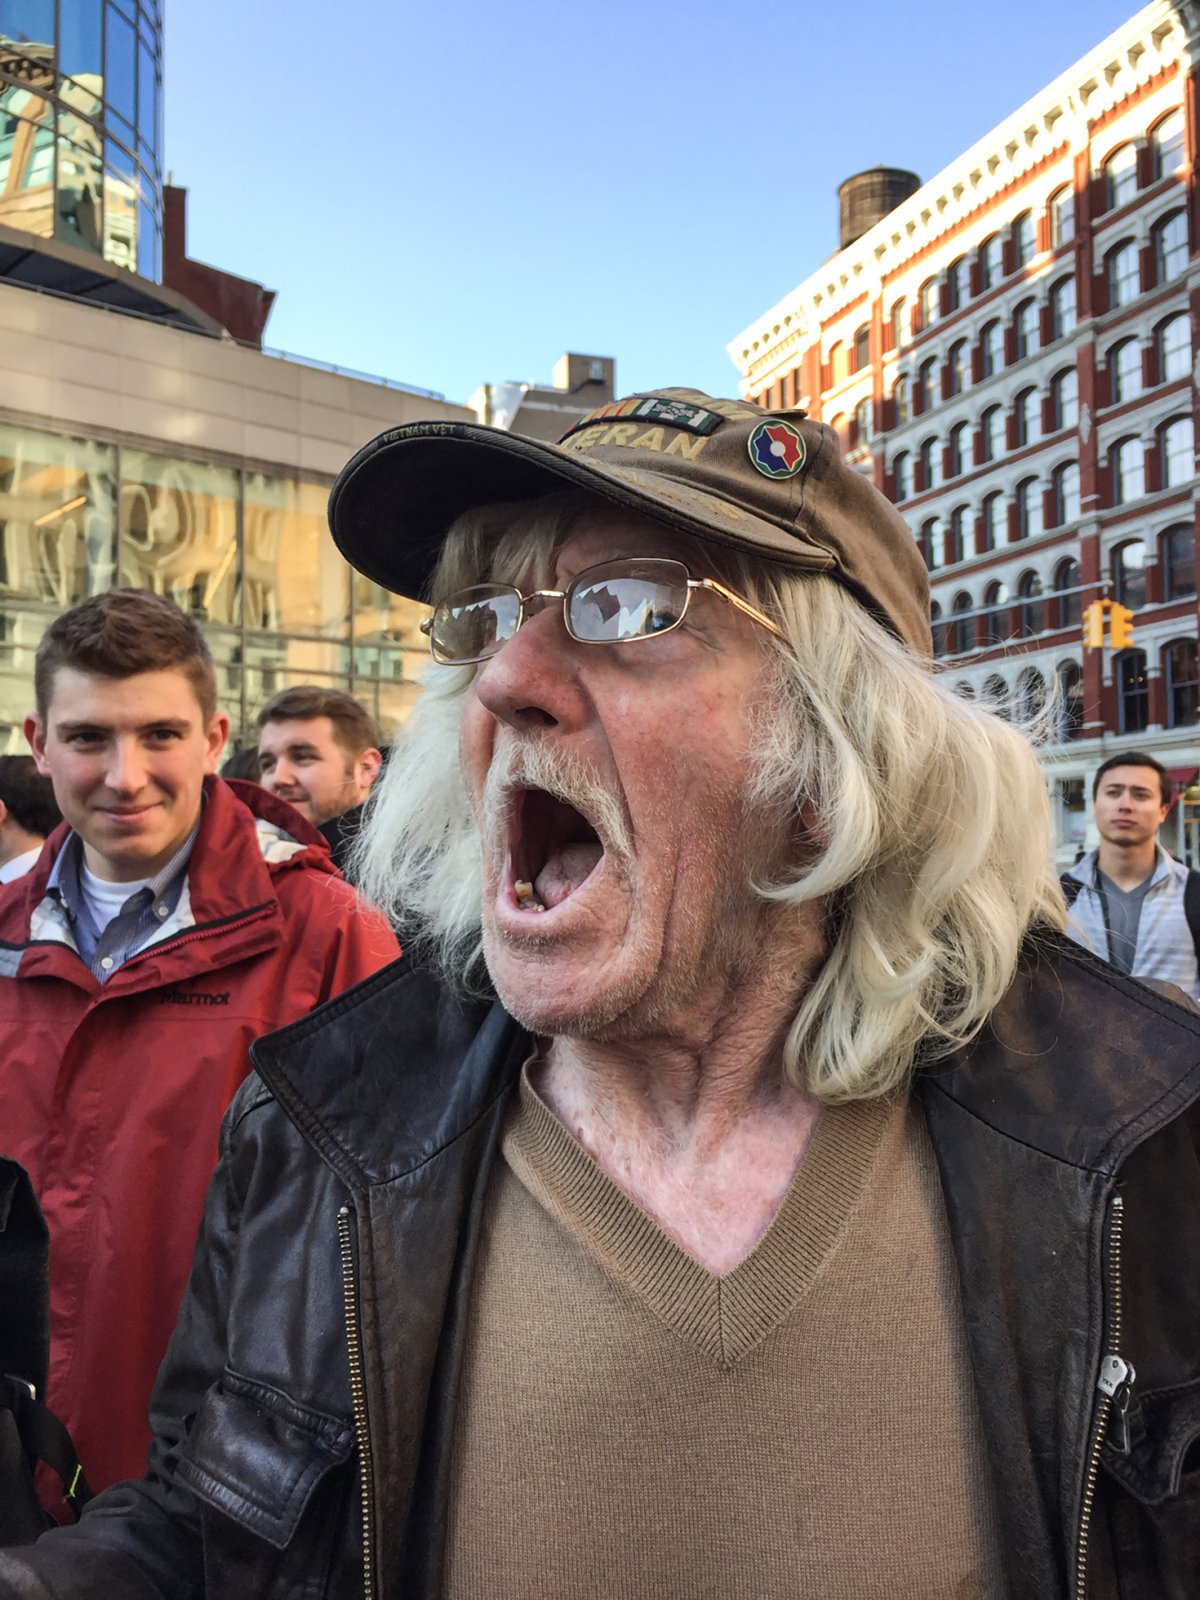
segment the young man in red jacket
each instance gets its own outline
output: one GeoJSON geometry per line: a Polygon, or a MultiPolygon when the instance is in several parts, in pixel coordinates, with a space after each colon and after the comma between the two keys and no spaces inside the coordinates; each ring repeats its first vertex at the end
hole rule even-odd
{"type": "Polygon", "coordinates": [[[0,1151],[28,1168],[51,1235],[51,1365],[46,1401],[68,1426],[93,1488],[144,1471],[149,1392],[176,1318],[226,1105],[249,1070],[248,1045],[373,973],[399,954],[393,934],[335,871],[324,840],[294,809],[253,785],[227,785],[213,776],[230,724],[217,708],[213,660],[198,627],[168,602],[144,591],[114,590],[80,604],[53,623],[37,651],[35,712],[25,727],[39,770],[50,777],[65,821],[31,874],[0,890],[0,1151]]]}

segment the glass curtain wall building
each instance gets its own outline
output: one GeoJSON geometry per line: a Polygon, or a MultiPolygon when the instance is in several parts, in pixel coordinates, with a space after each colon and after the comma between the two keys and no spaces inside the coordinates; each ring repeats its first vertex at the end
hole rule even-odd
{"type": "Polygon", "coordinates": [[[153,281],[160,276],[162,229],[162,7],[158,0],[0,0],[0,224],[82,248],[153,281]]]}

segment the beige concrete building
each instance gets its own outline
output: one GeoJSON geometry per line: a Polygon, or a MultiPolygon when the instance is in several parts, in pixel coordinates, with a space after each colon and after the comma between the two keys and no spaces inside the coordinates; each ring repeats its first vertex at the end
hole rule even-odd
{"type": "Polygon", "coordinates": [[[549,442],[558,441],[579,418],[615,397],[615,363],[612,358],[566,353],[556,361],[549,387],[528,383],[483,384],[473,392],[468,402],[480,422],[549,442]]]}

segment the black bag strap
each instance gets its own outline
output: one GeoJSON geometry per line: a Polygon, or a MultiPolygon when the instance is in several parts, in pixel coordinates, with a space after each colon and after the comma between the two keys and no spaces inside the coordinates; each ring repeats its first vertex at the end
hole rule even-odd
{"type": "Polygon", "coordinates": [[[5,1374],[0,1381],[0,1405],[13,1413],[21,1441],[32,1468],[38,1459],[45,1462],[60,1478],[64,1486],[64,1498],[77,1517],[93,1495],[66,1427],[36,1396],[33,1387],[20,1378],[5,1374]]]}
{"type": "Polygon", "coordinates": [[[1185,917],[1192,935],[1197,958],[1198,972],[1200,972],[1200,873],[1194,869],[1188,869],[1184,893],[1184,905],[1185,917]]]}
{"type": "Polygon", "coordinates": [[[1060,877],[1060,883],[1068,909],[1073,906],[1083,886],[1082,881],[1064,872],[1060,877]]]}

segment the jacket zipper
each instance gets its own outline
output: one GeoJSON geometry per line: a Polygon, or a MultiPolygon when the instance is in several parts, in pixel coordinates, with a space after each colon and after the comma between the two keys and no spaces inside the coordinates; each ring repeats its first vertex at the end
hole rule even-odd
{"type": "Polygon", "coordinates": [[[352,1231],[354,1211],[348,1204],[339,1208],[337,1223],[341,1258],[351,1396],[354,1427],[359,1455],[363,1560],[363,1600],[374,1600],[374,1483],[363,1369],[361,1332],[352,1231]]]}
{"type": "Polygon", "coordinates": [[[1099,1397],[1096,1403],[1088,1452],[1076,1549],[1074,1600],[1086,1600],[1088,1556],[1091,1524],[1102,1447],[1111,1427],[1117,1435],[1116,1444],[1126,1454],[1129,1448],[1128,1413],[1133,1384],[1136,1376],[1133,1366],[1120,1356],[1122,1312],[1121,1285],[1121,1245],[1123,1221],[1123,1197],[1118,1193],[1112,1198],[1108,1234],[1108,1257],[1110,1315],[1107,1326],[1107,1349],[1101,1360],[1096,1388],[1099,1397]]]}

